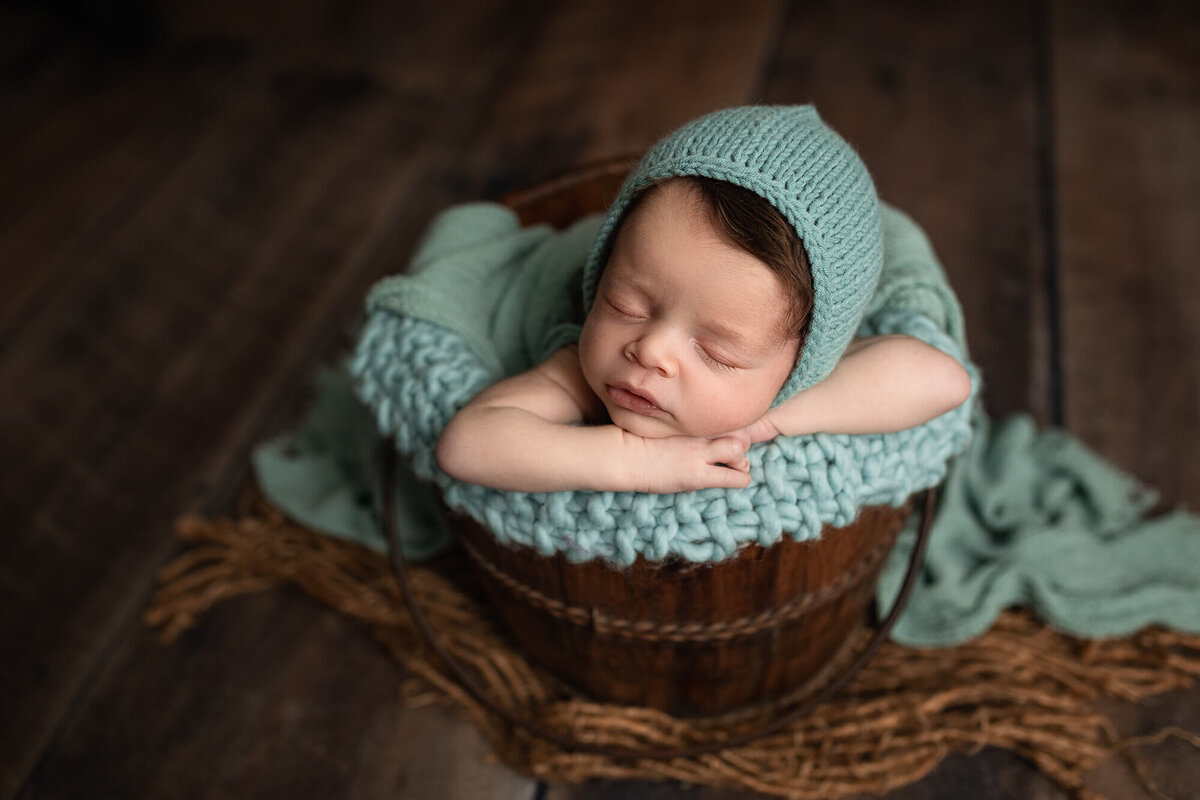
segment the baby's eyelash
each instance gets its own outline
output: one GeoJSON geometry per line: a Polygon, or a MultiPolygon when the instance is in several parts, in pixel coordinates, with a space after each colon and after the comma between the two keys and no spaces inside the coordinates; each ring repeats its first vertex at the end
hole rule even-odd
{"type": "Polygon", "coordinates": [[[632,320],[641,318],[637,315],[629,312],[617,306],[610,300],[606,299],[606,303],[611,311],[622,318],[632,320]]]}
{"type": "Polygon", "coordinates": [[[703,359],[711,365],[719,369],[730,372],[736,372],[738,368],[733,365],[723,361],[714,356],[703,347],[699,345],[698,349],[703,359]]]}

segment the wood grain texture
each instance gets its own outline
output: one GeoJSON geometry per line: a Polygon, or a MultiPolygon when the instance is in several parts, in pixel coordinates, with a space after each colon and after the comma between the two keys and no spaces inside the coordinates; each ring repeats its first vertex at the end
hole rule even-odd
{"type": "MultiPolygon", "coordinates": [[[[1053,75],[1058,203],[1064,398],[1067,427],[1105,457],[1161,491],[1164,504],[1200,510],[1200,459],[1193,444],[1200,439],[1200,320],[1194,307],[1200,296],[1200,276],[1195,267],[1200,250],[1200,12],[1194,4],[1146,4],[1066,2],[1055,5],[1051,20],[1056,44],[1053,75]]],[[[1200,688],[1133,703],[1109,703],[1109,710],[1123,736],[1146,736],[1172,725],[1191,732],[1200,731],[1200,688]]],[[[1170,737],[1162,743],[1137,747],[1155,784],[1170,797],[1191,797],[1200,783],[1200,759],[1193,747],[1170,737]]],[[[1151,797],[1123,759],[1115,758],[1099,766],[1089,784],[1116,797],[1151,797]]]]}
{"type": "MultiPolygon", "coordinates": [[[[137,703],[146,638],[131,637],[156,565],[172,551],[168,521],[181,508],[219,508],[245,476],[246,449],[299,412],[309,372],[336,347],[373,277],[399,269],[426,219],[441,206],[536,173],[539,148],[484,175],[474,170],[494,142],[521,140],[502,104],[515,103],[544,121],[567,116],[540,93],[539,83],[513,80],[544,54],[538,42],[581,53],[594,43],[574,6],[560,11],[481,3],[465,19],[452,8],[425,8],[414,19],[387,2],[354,6],[312,3],[281,20],[248,4],[186,5],[168,23],[164,53],[200,40],[247,47],[221,111],[205,121],[193,144],[66,273],[69,277],[19,331],[23,343],[0,361],[0,375],[27,390],[0,403],[6,449],[32,454],[26,463],[5,465],[3,501],[18,534],[5,541],[1,577],[6,638],[20,656],[4,672],[6,715],[4,789],[38,795],[50,783],[24,781],[35,758],[38,776],[67,775],[57,791],[66,796],[90,786],[87,754],[113,735],[105,704],[137,703]]],[[[200,762],[219,762],[250,742],[212,734],[230,722],[262,732],[263,708],[200,703],[187,745],[154,769],[185,772],[200,762]]],[[[615,29],[604,59],[631,65],[605,84],[627,96],[653,68],[622,48],[615,29]]],[[[253,640],[238,618],[209,645],[234,663],[253,640]]],[[[561,169],[596,151],[625,145],[564,135],[561,169]]],[[[578,103],[574,124],[581,130],[601,129],[608,110],[578,103]]],[[[194,696],[220,698],[223,682],[200,674],[188,686],[194,696]]],[[[124,716],[128,746],[155,733],[145,720],[124,716]]],[[[757,72],[761,29],[752,29],[743,75],[757,72]]],[[[157,796],[145,774],[122,780],[133,796],[157,796]]],[[[723,40],[727,31],[688,27],[688,36],[723,40]]],[[[263,660],[288,659],[287,650],[267,640],[263,660]]],[[[635,121],[628,130],[649,143],[658,132],[635,121]]],[[[692,113],[665,102],[670,124],[692,113]]],[[[438,774],[446,788],[460,783],[448,767],[438,774]]],[[[172,103],[171,96],[151,95],[146,102],[172,103]]],[[[682,70],[664,79],[682,83],[682,70]]]]}
{"type": "Polygon", "coordinates": [[[0,194],[0,261],[17,267],[0,271],[0,350],[12,346],[29,318],[86,262],[87,254],[134,210],[194,144],[206,118],[224,105],[230,81],[243,54],[232,48],[198,47],[169,60],[146,53],[110,57],[95,64],[65,55],[51,56],[14,85],[0,114],[0,184],[13,189],[0,194]],[[89,77],[81,81],[76,76],[85,69],[89,77]],[[172,102],[159,102],[166,95],[172,102]]]}
{"type": "Polygon", "coordinates": [[[795,5],[788,18],[775,67],[765,84],[764,99],[770,102],[814,102],[826,120],[856,148],[870,169],[881,197],[906,211],[926,230],[963,305],[972,358],[983,368],[986,406],[995,415],[1023,409],[1044,417],[1047,359],[1045,351],[1042,243],[1036,153],[1034,70],[1035,21],[1027,6],[995,3],[938,3],[902,4],[861,0],[795,5]]]}
{"type": "MultiPolygon", "coordinates": [[[[1200,693],[1195,688],[1188,690],[1177,690],[1146,699],[1136,704],[1111,700],[1101,705],[1124,737],[1147,740],[1130,747],[1130,751],[1142,760],[1148,778],[1158,791],[1172,798],[1185,798],[1194,796],[1200,783],[1200,760],[1195,747],[1176,736],[1161,734],[1171,728],[1194,733],[1200,731],[1200,693]]],[[[1112,797],[1136,800],[1154,797],[1125,757],[1113,757],[1098,765],[1089,779],[1089,786],[1112,797]]]]}
{"type": "MultiPolygon", "coordinates": [[[[1020,758],[1006,751],[987,748],[973,755],[951,754],[924,780],[882,795],[883,800],[1033,800],[1063,800],[1064,794],[1045,777],[1037,774],[1029,775],[1029,769],[1020,758]]],[[[709,787],[685,787],[668,782],[654,784],[634,781],[592,782],[581,786],[551,784],[543,800],[693,800],[763,800],[763,795],[709,787]]],[[[859,795],[849,800],[881,800],[877,795],[859,795]]]]}
{"type": "Polygon", "coordinates": [[[798,542],[786,538],[768,548],[748,544],[734,556],[717,564],[694,564],[677,558],[655,563],[642,558],[622,569],[599,560],[575,565],[562,555],[542,556],[531,549],[506,547],[481,525],[462,515],[448,515],[449,527],[466,548],[474,571],[507,631],[537,661],[571,685],[595,697],[623,704],[648,706],[682,716],[713,715],[771,701],[829,678],[832,660],[845,653],[847,640],[871,620],[875,588],[884,558],[909,515],[909,507],[874,506],[863,510],[852,524],[836,529],[828,525],[819,540],[798,542]],[[737,635],[716,636],[723,629],[737,635]]]}
{"type": "Polygon", "coordinates": [[[122,692],[101,692],[69,721],[70,727],[30,776],[19,797],[70,798],[87,796],[200,798],[217,797],[490,797],[523,800],[533,797],[533,782],[486,760],[488,749],[474,728],[443,709],[407,709],[400,699],[394,665],[365,633],[330,610],[289,591],[255,596],[220,610],[168,648],[152,641],[148,628],[130,631],[130,641],[97,676],[101,684],[120,680],[122,692]]]}
{"type": "Polygon", "coordinates": [[[1097,4],[1063,3],[1053,18],[1057,47],[1054,72],[1057,179],[1060,189],[1062,315],[1065,341],[1064,379],[1068,428],[1115,462],[1161,490],[1167,500],[1200,510],[1200,456],[1192,444],[1200,439],[1200,277],[1196,265],[1200,249],[1200,10],[1193,4],[1160,3],[1143,6],[1106,2],[1097,4]]]}
{"type": "MultiPolygon", "coordinates": [[[[497,195],[603,158],[639,152],[677,124],[711,109],[749,101],[810,102],[865,155],[882,193],[924,225],[964,302],[973,357],[983,366],[990,411],[1028,410],[1047,422],[1061,381],[1068,426],[1090,444],[1162,490],[1169,501],[1197,505],[1200,333],[1189,305],[1197,293],[1200,107],[1197,11],[1184,3],[746,3],[515,4],[497,0],[444,4],[303,0],[289,4],[191,1],[151,5],[150,40],[123,44],[104,24],[57,17],[95,4],[5,5],[0,15],[0,398],[0,503],[7,529],[1,541],[0,797],[177,796],[617,798],[735,797],[725,791],[633,782],[544,787],[492,762],[469,721],[448,712],[400,708],[397,671],[363,631],[289,592],[245,598],[217,609],[177,644],[163,648],[140,625],[156,567],[176,551],[169,522],[182,509],[224,509],[245,479],[248,448],[294,421],[307,401],[307,375],[340,349],[367,285],[400,268],[429,217],[450,202],[497,195]],[[1054,374],[1054,320],[1062,319],[1062,375],[1054,374]]],[[[1021,759],[987,750],[948,759],[928,777],[889,798],[1062,797],[1021,759]]],[[[1197,731],[1195,690],[1112,710],[1124,735],[1148,734],[1169,723],[1197,731]]],[[[1163,788],[1183,798],[1200,782],[1194,751],[1176,740],[1138,748],[1163,788]]],[[[1101,764],[1092,785],[1115,799],[1144,797],[1125,765],[1101,764]]]]}
{"type": "Polygon", "coordinates": [[[569,167],[643,152],[659,138],[693,117],[719,108],[751,101],[754,86],[770,54],[783,5],[766,0],[730,4],[719,0],[704,0],[685,4],[620,0],[609,3],[571,3],[551,16],[537,44],[488,106],[492,134],[461,166],[463,173],[488,175],[482,194],[492,197],[556,176],[569,167]]]}
{"type": "MultiPolygon", "coordinates": [[[[0,584],[6,640],[14,655],[5,673],[3,750],[13,766],[4,775],[7,789],[16,785],[67,709],[94,688],[85,682],[121,642],[146,599],[154,569],[172,549],[169,519],[188,505],[214,507],[230,496],[232,475],[243,475],[246,454],[284,394],[302,384],[321,356],[321,342],[337,338],[370,282],[370,269],[407,203],[420,202],[418,181],[428,154],[457,129],[458,110],[436,117],[427,98],[395,96],[360,72],[311,66],[310,54],[290,50],[248,60],[236,77],[237,90],[170,173],[139,199],[138,207],[84,254],[44,307],[19,331],[20,346],[4,354],[0,367],[5,385],[23,387],[0,402],[5,451],[27,455],[4,463],[2,505],[15,533],[4,540],[0,584]]],[[[457,44],[492,39],[484,17],[476,29],[446,24],[457,44]]],[[[498,59],[519,53],[519,40],[497,54],[498,59]]],[[[151,95],[142,102],[173,103],[172,96],[151,95]]],[[[468,92],[462,100],[472,108],[479,98],[468,92]]],[[[480,94],[490,87],[477,81],[471,87],[480,94]]],[[[414,39],[431,34],[423,29],[408,33],[414,39]]],[[[137,682],[110,687],[133,691],[137,682]]]]}

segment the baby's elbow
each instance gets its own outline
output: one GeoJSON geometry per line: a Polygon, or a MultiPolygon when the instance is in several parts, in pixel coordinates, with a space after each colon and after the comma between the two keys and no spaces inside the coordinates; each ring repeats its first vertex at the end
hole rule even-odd
{"type": "Polygon", "coordinates": [[[943,362],[940,368],[937,382],[942,409],[940,413],[944,413],[959,407],[970,398],[972,387],[971,379],[967,369],[955,359],[948,355],[943,354],[943,362]]]}
{"type": "Polygon", "coordinates": [[[456,479],[463,480],[467,464],[464,453],[463,438],[461,434],[461,425],[456,425],[457,418],[452,418],[443,431],[438,440],[435,451],[435,458],[438,468],[443,472],[456,479]]]}

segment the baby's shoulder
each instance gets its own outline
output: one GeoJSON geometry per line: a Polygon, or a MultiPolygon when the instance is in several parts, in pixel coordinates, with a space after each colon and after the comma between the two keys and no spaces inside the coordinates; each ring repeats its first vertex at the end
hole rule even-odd
{"type": "Polygon", "coordinates": [[[543,377],[572,399],[579,408],[584,420],[589,422],[593,421],[604,414],[603,404],[591,389],[582,370],[577,344],[573,343],[560,348],[535,368],[543,377]]]}

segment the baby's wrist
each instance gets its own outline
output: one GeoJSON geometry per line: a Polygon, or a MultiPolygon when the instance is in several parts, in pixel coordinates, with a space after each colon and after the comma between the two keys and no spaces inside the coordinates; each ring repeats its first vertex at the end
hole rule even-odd
{"type": "Polygon", "coordinates": [[[756,421],[737,433],[744,435],[748,438],[750,443],[769,441],[781,435],[786,435],[780,428],[774,415],[775,409],[771,409],[756,421]]]}
{"type": "Polygon", "coordinates": [[[621,456],[618,460],[621,470],[621,484],[627,491],[644,491],[648,481],[650,458],[648,443],[645,438],[632,433],[618,427],[621,440],[621,456]]]}
{"type": "Polygon", "coordinates": [[[771,439],[782,435],[788,435],[780,428],[780,423],[779,416],[776,409],[771,409],[766,413],[762,419],[762,424],[765,432],[771,439]]]}

